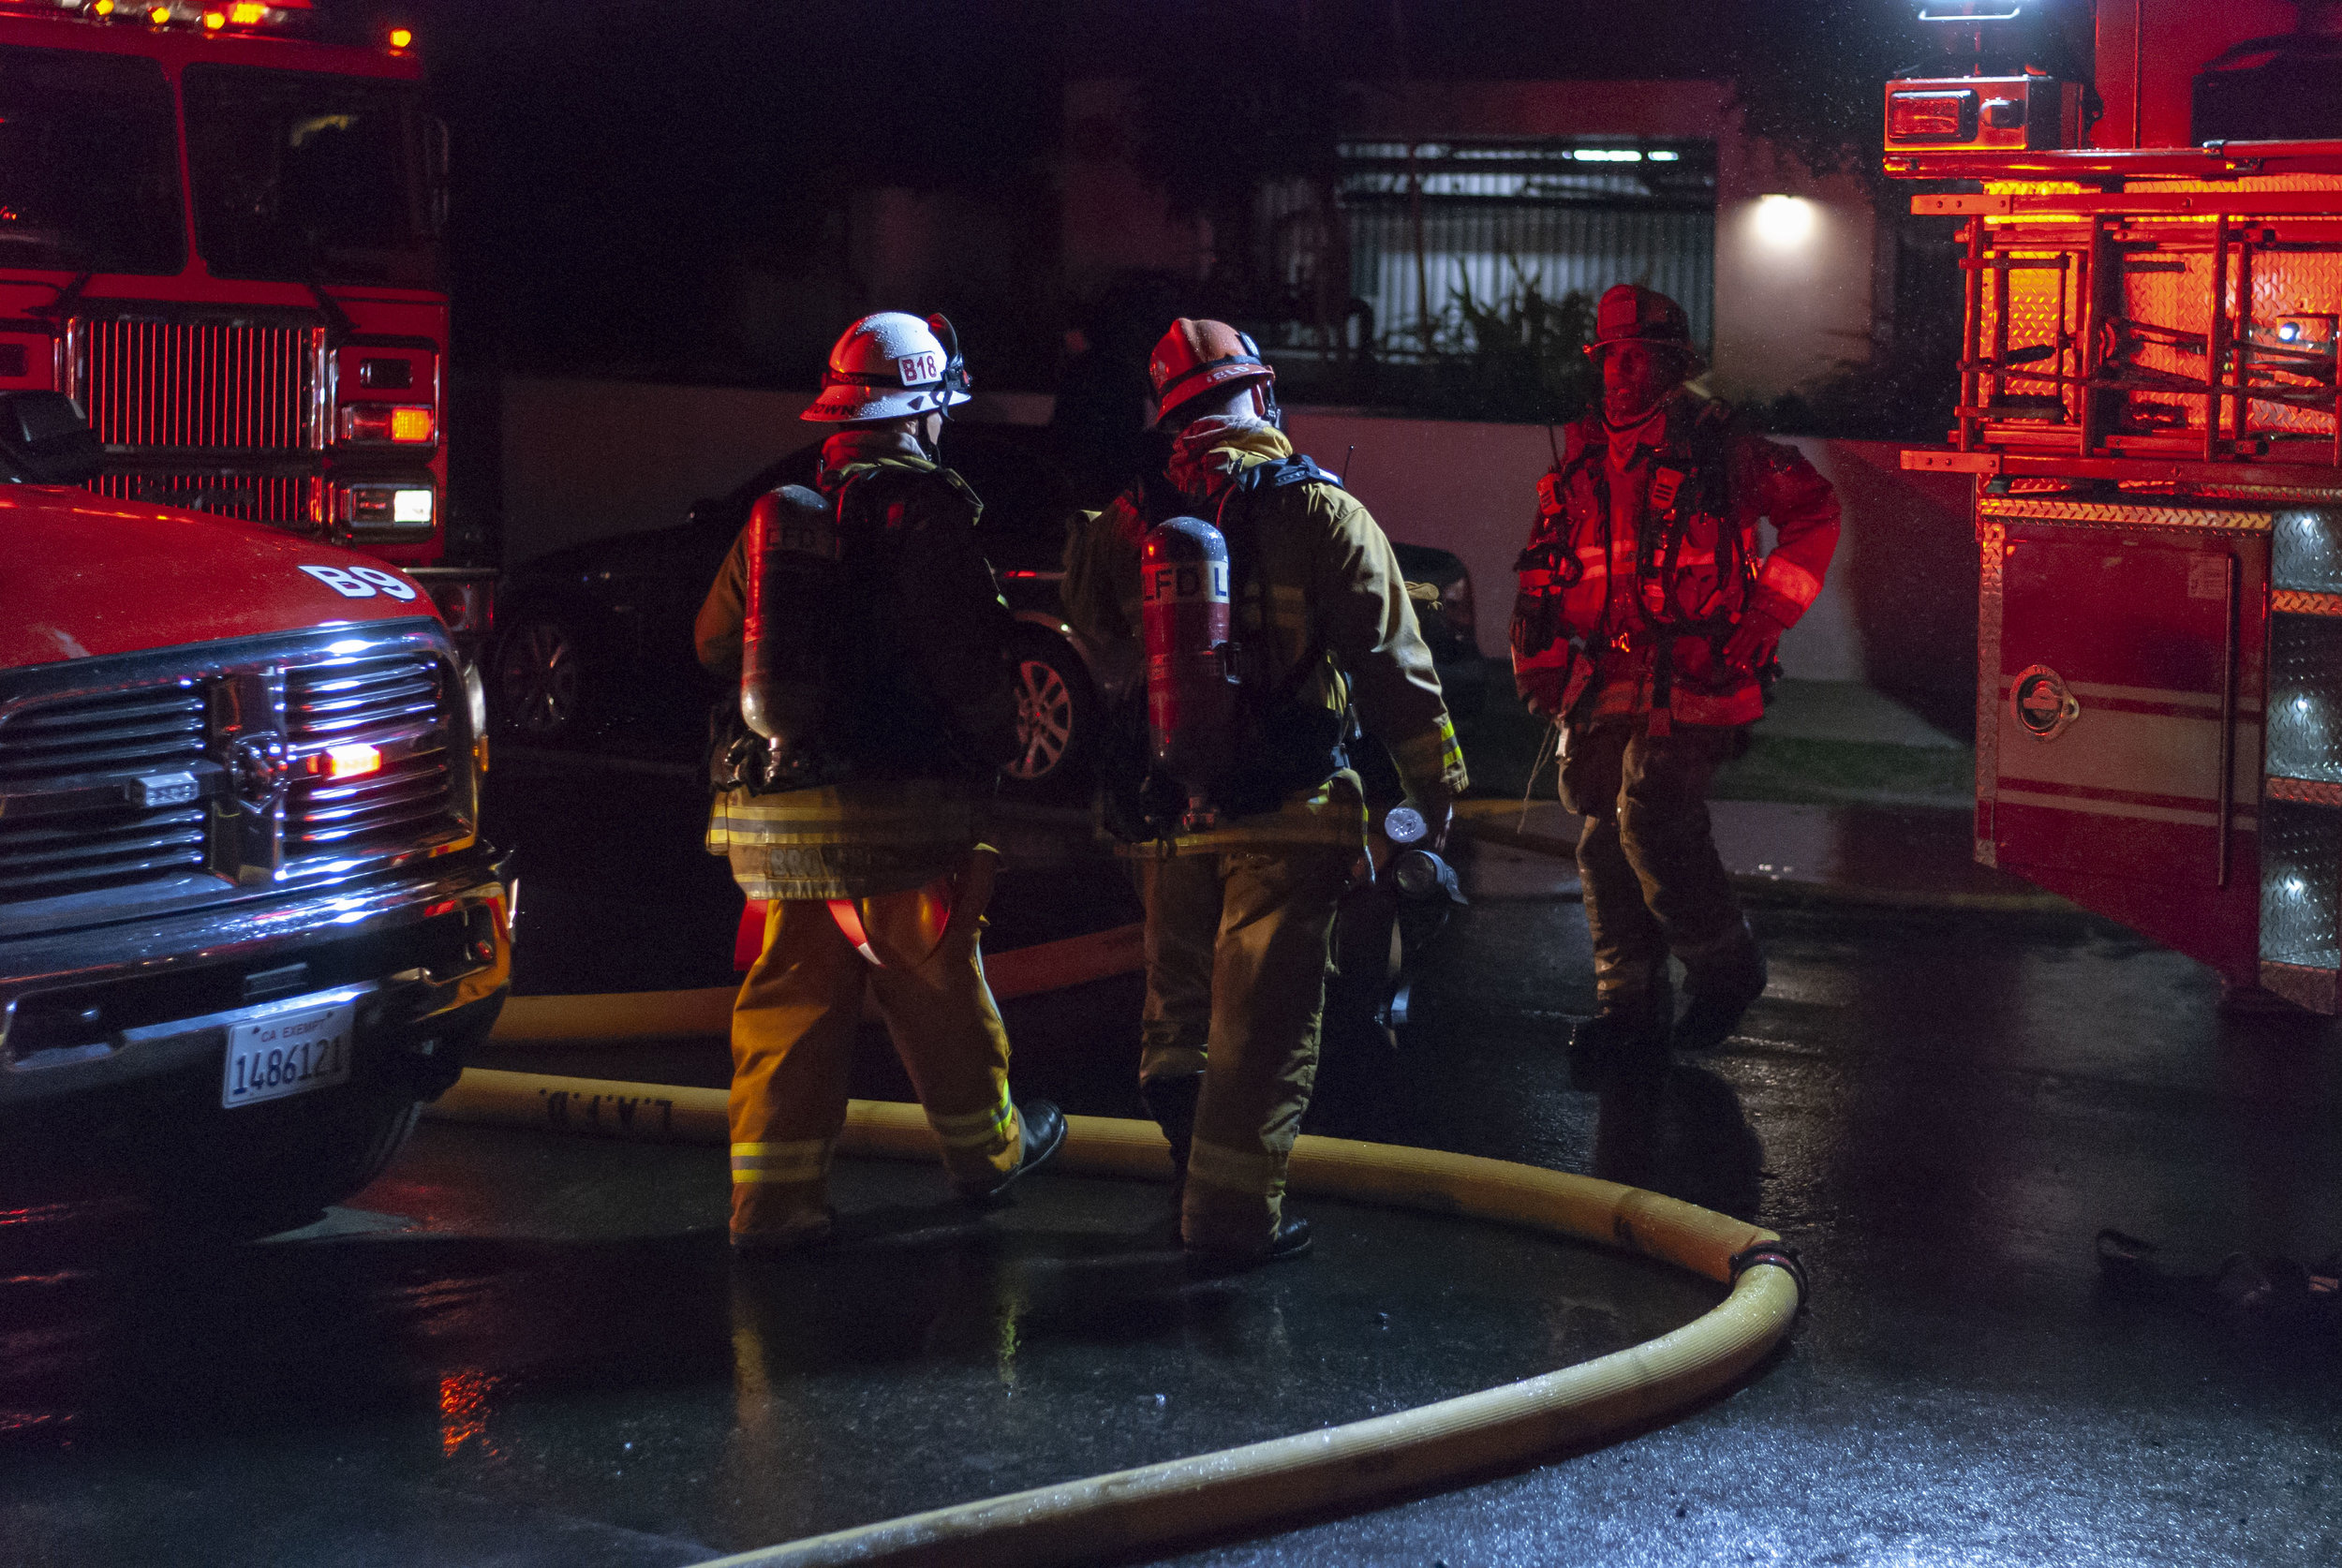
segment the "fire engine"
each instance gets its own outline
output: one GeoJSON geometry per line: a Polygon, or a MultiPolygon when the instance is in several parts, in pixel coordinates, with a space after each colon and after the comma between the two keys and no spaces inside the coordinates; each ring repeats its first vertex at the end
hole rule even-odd
{"type": "Polygon", "coordinates": [[[426,112],[413,33],[317,8],[312,0],[0,0],[0,390],[55,390],[81,404],[106,453],[91,487],[102,496],[248,520],[362,550],[425,582],[450,627],[467,643],[485,633],[492,572],[448,566],[444,409],[449,318],[440,244],[447,154],[443,126],[426,112]]]}
{"type": "Polygon", "coordinates": [[[1961,220],[1964,308],[1956,427],[1944,447],[1905,451],[1905,468],[1971,474],[1980,569],[1975,856],[2120,921],[2216,969],[2232,996],[2274,996],[2331,1014],[2342,996],[2342,383],[2336,374],[2342,330],[2342,37],[2272,30],[2267,0],[2215,7],[2186,0],[1927,0],[1917,11],[1964,56],[1964,69],[1886,86],[1886,171],[1928,185],[1913,210],[1961,220]]]}

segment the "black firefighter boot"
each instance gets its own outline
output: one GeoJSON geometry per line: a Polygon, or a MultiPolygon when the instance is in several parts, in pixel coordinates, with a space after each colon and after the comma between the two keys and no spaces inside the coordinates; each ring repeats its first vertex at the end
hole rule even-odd
{"type": "Polygon", "coordinates": [[[1148,1114],[1156,1121],[1169,1142],[1173,1174],[1170,1194],[1173,1212],[1177,1215],[1183,1201],[1184,1183],[1203,1079],[1202,1072],[1168,1073],[1142,1080],[1139,1094],[1148,1114]]]}
{"type": "Polygon", "coordinates": [[[1018,1178],[1046,1163],[1060,1148],[1066,1134],[1066,1123],[1060,1109],[1051,1102],[1031,1099],[1016,1106],[1019,1127],[1019,1162],[1015,1168],[986,1183],[954,1181],[955,1190],[962,1200],[982,1206],[1000,1202],[1018,1178]]]}
{"type": "Polygon", "coordinates": [[[1630,1068],[1666,1056],[1675,997],[1662,959],[1644,982],[1599,996],[1597,1013],[1576,1027],[1568,1049],[1571,1061],[1579,1071],[1595,1073],[1630,1068]]]}
{"type": "Polygon", "coordinates": [[[1737,1028],[1748,1009],[1763,993],[1768,983],[1767,965],[1743,915],[1708,953],[1682,954],[1691,998],[1674,1030],[1673,1043],[1678,1049],[1698,1053],[1719,1047],[1737,1028]]]}

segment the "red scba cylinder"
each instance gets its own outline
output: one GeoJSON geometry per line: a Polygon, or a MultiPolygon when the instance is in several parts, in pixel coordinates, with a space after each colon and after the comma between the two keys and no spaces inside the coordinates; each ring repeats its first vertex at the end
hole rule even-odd
{"type": "Polygon", "coordinates": [[[1152,763],[1197,795],[1226,773],[1234,759],[1237,682],[1233,667],[1229,556],[1224,538],[1216,527],[1198,518],[1181,516],[1160,523],[1148,532],[1142,545],[1142,610],[1152,763]]]}
{"type": "Polygon", "coordinates": [[[746,598],[740,706],[748,727],[772,743],[776,761],[784,761],[820,729],[828,684],[829,629],[822,611],[841,593],[837,535],[826,502],[816,493],[793,485],[757,498],[748,527],[746,598]]]}

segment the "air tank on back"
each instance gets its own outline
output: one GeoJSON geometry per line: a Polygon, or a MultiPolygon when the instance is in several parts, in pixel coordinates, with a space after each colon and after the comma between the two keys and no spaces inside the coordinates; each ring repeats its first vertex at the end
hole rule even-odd
{"type": "Polygon", "coordinates": [[[1217,528],[1201,519],[1181,515],[1155,525],[1143,539],[1141,574],[1151,763],[1189,791],[1189,808],[1182,825],[1193,831],[1217,821],[1209,791],[1234,762],[1238,691],[1231,630],[1230,563],[1225,540],[1217,528]]]}
{"type": "Polygon", "coordinates": [[[758,498],[750,513],[747,556],[747,583],[740,703],[744,722],[770,743],[775,778],[802,771],[815,762],[808,754],[822,730],[823,695],[829,685],[828,660],[834,656],[832,624],[843,588],[838,540],[830,507],[819,494],[800,486],[787,486],[758,498]]]}

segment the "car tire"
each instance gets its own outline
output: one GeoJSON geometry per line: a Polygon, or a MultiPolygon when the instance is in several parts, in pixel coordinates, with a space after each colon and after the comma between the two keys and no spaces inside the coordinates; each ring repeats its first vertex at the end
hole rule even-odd
{"type": "Polygon", "coordinates": [[[1001,792],[1004,798],[1040,803],[1069,801],[1089,787],[1089,760],[1100,717],[1100,697],[1080,656],[1064,641],[1036,628],[1020,628],[1011,640],[1014,686],[1018,703],[1019,755],[1002,770],[1001,792]]]}
{"type": "Polygon", "coordinates": [[[591,677],[585,667],[584,643],[567,622],[550,615],[533,613],[514,619],[499,635],[491,672],[491,702],[498,726],[507,736],[524,744],[556,745],[579,738],[586,727],[592,692],[591,677]]]}

